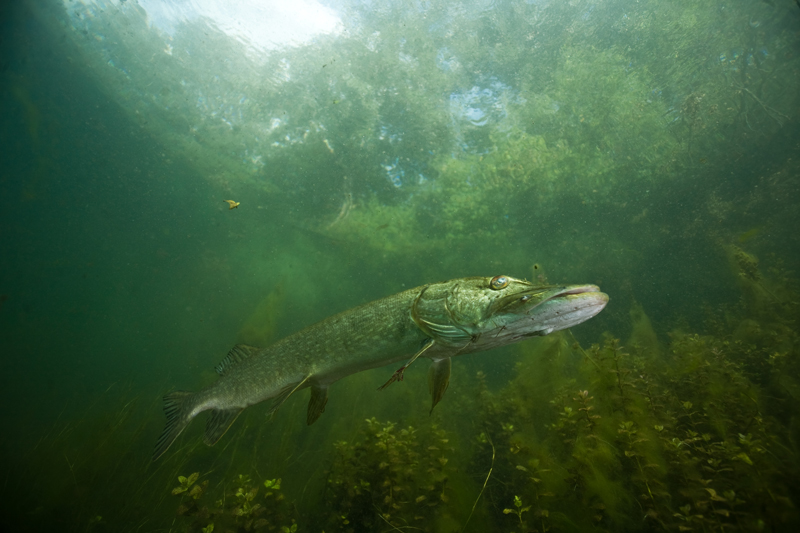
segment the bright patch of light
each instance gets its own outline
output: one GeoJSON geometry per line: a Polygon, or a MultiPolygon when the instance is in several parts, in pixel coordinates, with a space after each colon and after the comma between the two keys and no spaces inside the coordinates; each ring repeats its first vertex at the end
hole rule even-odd
{"type": "MultiPolygon", "coordinates": [[[[138,0],[138,5],[145,11],[149,25],[173,36],[182,24],[203,21],[229,36],[259,51],[306,44],[318,36],[328,34],[337,35],[343,31],[343,24],[335,12],[314,0],[138,0]]],[[[103,9],[111,5],[125,8],[125,0],[79,0],[84,5],[103,9]]],[[[64,0],[66,6],[70,0],[64,0]]]]}
{"type": "Polygon", "coordinates": [[[211,24],[226,34],[248,45],[261,50],[267,50],[289,45],[299,45],[309,42],[316,36],[322,34],[338,34],[344,27],[335,12],[313,0],[171,0],[139,0],[139,4],[148,13],[148,21],[153,25],[169,33],[180,22],[197,18],[204,18],[211,24]]]}

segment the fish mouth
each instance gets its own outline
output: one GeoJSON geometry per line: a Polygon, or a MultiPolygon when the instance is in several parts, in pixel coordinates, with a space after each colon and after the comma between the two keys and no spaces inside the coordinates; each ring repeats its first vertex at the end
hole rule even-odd
{"type": "MultiPolygon", "coordinates": [[[[598,312],[608,303],[609,299],[608,295],[600,291],[599,287],[595,285],[585,285],[583,286],[571,286],[544,300],[540,305],[550,302],[555,302],[574,306],[575,310],[586,308],[599,307],[598,312]]],[[[531,309],[536,309],[537,306],[531,309]]]]}
{"type": "Polygon", "coordinates": [[[609,296],[601,291],[597,285],[583,285],[530,287],[508,296],[500,302],[493,319],[489,321],[493,327],[499,329],[496,337],[502,337],[508,342],[516,342],[525,338],[547,335],[553,332],[570,328],[590,319],[602,311],[609,301],[609,296]]]}
{"type": "Polygon", "coordinates": [[[541,334],[547,334],[551,332],[568,328],[581,323],[593,317],[603,310],[609,301],[609,296],[601,291],[597,285],[567,286],[527,311],[536,325],[541,334]]]}
{"type": "Polygon", "coordinates": [[[594,285],[585,285],[581,286],[570,286],[566,288],[555,296],[553,298],[563,297],[572,295],[588,293],[598,293],[602,294],[598,286],[594,285]]]}
{"type": "Polygon", "coordinates": [[[578,287],[571,287],[567,290],[565,290],[550,298],[546,301],[564,300],[578,304],[581,307],[600,307],[597,312],[603,309],[609,300],[609,296],[601,291],[599,287],[595,285],[586,285],[578,287]]]}
{"type": "Polygon", "coordinates": [[[599,286],[588,284],[586,285],[551,286],[533,286],[506,296],[496,301],[490,308],[488,314],[490,316],[500,312],[524,313],[529,314],[538,307],[549,302],[577,297],[588,294],[601,294],[599,286]]]}

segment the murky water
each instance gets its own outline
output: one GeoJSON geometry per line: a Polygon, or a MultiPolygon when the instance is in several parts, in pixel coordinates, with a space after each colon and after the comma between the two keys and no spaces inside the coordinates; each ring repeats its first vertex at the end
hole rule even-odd
{"type": "Polygon", "coordinates": [[[3,354],[2,525],[13,531],[588,531],[692,530],[797,531],[800,343],[798,339],[800,10],[794,2],[711,1],[299,2],[82,1],[22,2],[1,8],[0,345],[3,354]],[[291,397],[271,419],[265,404],[248,409],[214,448],[202,444],[203,422],[195,422],[156,464],[150,458],[165,421],[160,398],[170,390],[197,390],[217,380],[214,367],[237,342],[262,347],[336,312],[425,283],[466,276],[499,274],[548,283],[597,283],[612,299],[603,313],[571,330],[482,354],[454,358],[450,387],[431,415],[425,364],[414,364],[403,381],[377,393],[395,367],[358,373],[332,385],[325,414],[312,426],[305,425],[306,392],[291,397]]]}

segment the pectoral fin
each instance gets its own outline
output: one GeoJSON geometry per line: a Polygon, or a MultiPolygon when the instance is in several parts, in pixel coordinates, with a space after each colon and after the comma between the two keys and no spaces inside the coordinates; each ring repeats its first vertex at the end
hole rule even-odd
{"type": "Polygon", "coordinates": [[[437,360],[433,362],[429,370],[429,388],[432,399],[431,414],[433,409],[441,400],[449,385],[451,369],[451,358],[437,360]]]}
{"type": "Polygon", "coordinates": [[[211,411],[207,420],[206,429],[204,436],[204,441],[207,445],[212,446],[224,435],[242,411],[244,409],[230,409],[224,410],[216,409],[211,411]]]}
{"type": "Polygon", "coordinates": [[[313,424],[321,415],[324,411],[328,400],[328,386],[312,385],[311,388],[311,395],[308,407],[307,416],[307,425],[313,424]]]}

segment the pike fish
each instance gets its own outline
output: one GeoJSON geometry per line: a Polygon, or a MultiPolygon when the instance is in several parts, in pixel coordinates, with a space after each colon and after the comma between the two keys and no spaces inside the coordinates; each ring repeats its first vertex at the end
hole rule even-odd
{"type": "Polygon", "coordinates": [[[310,426],[324,412],[331,384],[351,374],[405,361],[378,390],[403,379],[404,370],[420,357],[431,361],[428,379],[433,409],[448,389],[452,357],[488,350],[577,325],[596,315],[605,307],[609,299],[596,285],[541,286],[503,275],[491,277],[471,277],[424,285],[350,309],[297,332],[264,349],[241,344],[234,346],[216,369],[220,377],[215,383],[198,392],[174,391],[163,397],[167,424],[156,445],[153,460],[162,456],[192,420],[203,411],[209,411],[204,438],[205,444],[214,445],[246,407],[271,399],[270,413],[274,412],[291,396],[302,389],[311,389],[306,421],[310,426]]]}

